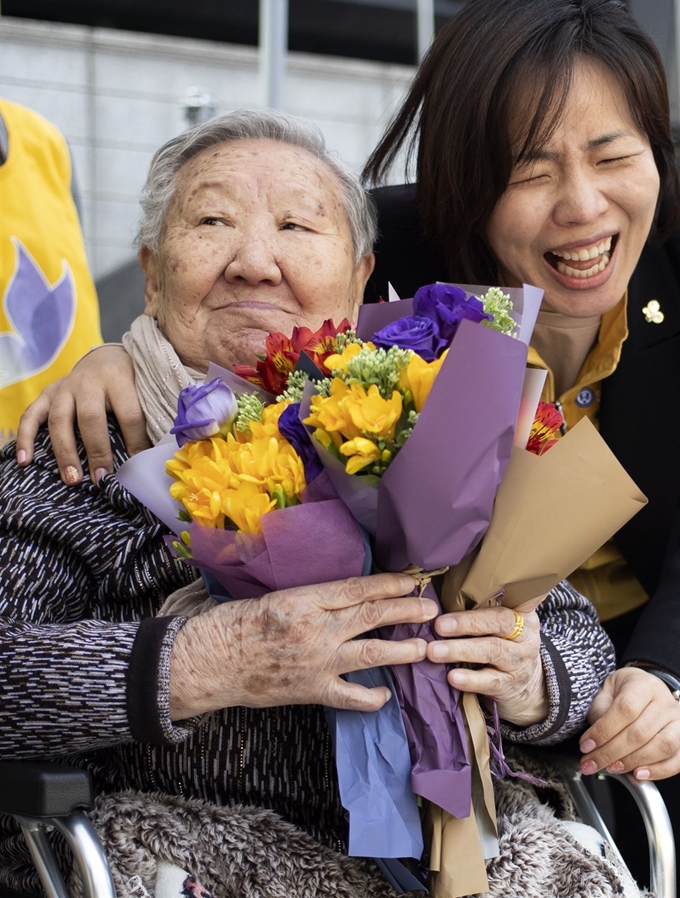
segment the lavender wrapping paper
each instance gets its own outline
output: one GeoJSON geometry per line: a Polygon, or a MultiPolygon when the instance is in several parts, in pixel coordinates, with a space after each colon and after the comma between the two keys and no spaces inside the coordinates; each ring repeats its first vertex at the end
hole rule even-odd
{"type": "MultiPolygon", "coordinates": [[[[342,463],[321,447],[318,452],[339,495],[374,538],[376,561],[380,569],[398,571],[412,564],[428,571],[457,563],[479,543],[490,523],[495,495],[510,457],[526,365],[526,344],[464,319],[459,328],[411,436],[380,481],[347,474],[342,463]]],[[[392,669],[411,751],[413,791],[459,818],[470,815],[471,772],[459,693],[448,685],[446,667],[426,661],[392,669]]],[[[374,331],[412,311],[410,299],[362,307],[356,332],[363,339],[370,339],[374,331]]],[[[417,636],[429,642],[435,638],[432,623],[381,628],[380,635],[397,640],[417,636]]],[[[517,297],[529,323],[524,329],[527,343],[542,293],[531,290],[517,297]]],[[[313,389],[307,389],[299,412],[306,418],[313,389]]],[[[433,589],[428,595],[438,601],[433,589]]]]}
{"type": "Polygon", "coordinates": [[[376,713],[324,708],[328,725],[333,737],[341,800],[350,817],[348,852],[350,856],[382,858],[420,858],[423,851],[423,839],[418,804],[410,784],[411,765],[403,718],[391,675],[386,666],[348,673],[344,679],[369,688],[386,685],[392,693],[392,699],[376,713]]]}

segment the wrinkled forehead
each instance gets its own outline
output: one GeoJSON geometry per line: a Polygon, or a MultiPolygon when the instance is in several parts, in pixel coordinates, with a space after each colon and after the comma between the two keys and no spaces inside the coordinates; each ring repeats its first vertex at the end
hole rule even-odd
{"type": "Polygon", "coordinates": [[[267,138],[232,140],[208,147],[189,159],[178,171],[175,182],[177,195],[202,189],[237,189],[240,185],[253,184],[268,192],[331,205],[335,209],[343,209],[342,185],[337,175],[328,164],[306,148],[267,138]]]}

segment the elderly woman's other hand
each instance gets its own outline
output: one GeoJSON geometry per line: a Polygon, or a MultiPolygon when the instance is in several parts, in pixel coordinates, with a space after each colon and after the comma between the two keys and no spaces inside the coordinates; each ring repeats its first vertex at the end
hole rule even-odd
{"type": "Polygon", "coordinates": [[[580,748],[584,755],[581,761],[581,769],[587,775],[604,768],[613,773],[634,772],[637,779],[662,779],[680,773],[680,704],[664,682],[649,672],[633,667],[618,670],[610,675],[593,702],[589,714],[589,720],[592,725],[581,737],[580,748]]]}
{"type": "Polygon", "coordinates": [[[523,627],[516,638],[508,638],[516,630],[517,618],[511,609],[504,607],[482,608],[446,614],[439,617],[435,624],[435,631],[443,638],[428,644],[428,658],[434,662],[475,666],[455,667],[448,672],[449,684],[462,691],[478,693],[496,701],[500,717],[519,726],[526,726],[543,721],[548,713],[548,696],[540,654],[540,622],[535,611],[537,600],[515,609],[523,618],[523,627]]]}
{"type": "Polygon", "coordinates": [[[356,638],[381,626],[403,623],[420,623],[432,619],[439,609],[431,599],[408,596],[414,591],[415,581],[407,575],[387,573],[274,592],[256,600],[227,602],[189,620],[176,636],[171,667],[170,698],[171,718],[178,720],[230,706],[267,707],[290,704],[323,704],[337,708],[375,712],[390,698],[387,688],[370,689],[344,681],[340,674],[383,665],[410,664],[426,657],[426,641],[417,638],[400,641],[356,638]]]}
{"type": "Polygon", "coordinates": [[[68,375],[50,384],[26,410],[20,420],[16,442],[16,457],[20,465],[29,465],[33,459],[34,441],[39,427],[47,421],[53,449],[64,484],[73,485],[82,481],[83,471],[76,447],[75,424],[79,427],[86,452],[90,477],[95,483],[105,473],[113,473],[113,463],[106,414],[112,411],[120,425],[129,456],[150,447],[143,413],[137,397],[131,358],[120,345],[113,344],[99,347],[82,358],[68,375]]]}

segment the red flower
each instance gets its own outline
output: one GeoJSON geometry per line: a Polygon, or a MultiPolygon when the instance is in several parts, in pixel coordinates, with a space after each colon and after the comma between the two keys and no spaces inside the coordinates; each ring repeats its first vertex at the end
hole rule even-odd
{"type": "Polygon", "coordinates": [[[266,355],[260,358],[255,367],[246,365],[237,365],[234,370],[237,375],[279,396],[285,389],[288,376],[294,371],[301,352],[305,352],[326,376],[330,373],[325,366],[325,360],[336,351],[336,337],[338,333],[344,333],[353,327],[346,318],[337,326],[330,319],[324,321],[321,327],[315,333],[306,327],[295,327],[290,338],[281,333],[270,334],[266,340],[266,355]]]}
{"type": "Polygon", "coordinates": [[[537,455],[541,455],[556,443],[564,423],[563,415],[555,404],[540,401],[537,410],[526,448],[531,452],[537,455]]]}

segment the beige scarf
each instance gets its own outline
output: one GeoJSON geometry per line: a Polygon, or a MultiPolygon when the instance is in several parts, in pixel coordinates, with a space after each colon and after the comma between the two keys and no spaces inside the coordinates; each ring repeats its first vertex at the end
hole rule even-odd
{"type": "MultiPolygon", "coordinates": [[[[203,382],[205,375],[202,371],[184,366],[172,345],[162,333],[155,319],[142,314],[132,322],[130,329],[122,338],[123,345],[132,360],[135,376],[135,384],[140,403],[146,419],[147,433],[154,445],[170,430],[176,416],[178,399],[180,392],[192,383],[203,382]]],[[[206,594],[202,579],[198,579],[168,596],[157,616],[179,615],[193,616],[209,609],[217,603],[206,594]]]]}
{"type": "Polygon", "coordinates": [[[130,329],[122,338],[123,346],[131,357],[134,369],[137,394],[146,419],[147,433],[154,446],[166,434],[172,425],[177,412],[177,403],[180,392],[192,383],[204,381],[204,372],[184,366],[172,345],[162,333],[155,319],[145,315],[141,315],[132,322],[130,329]]]}

